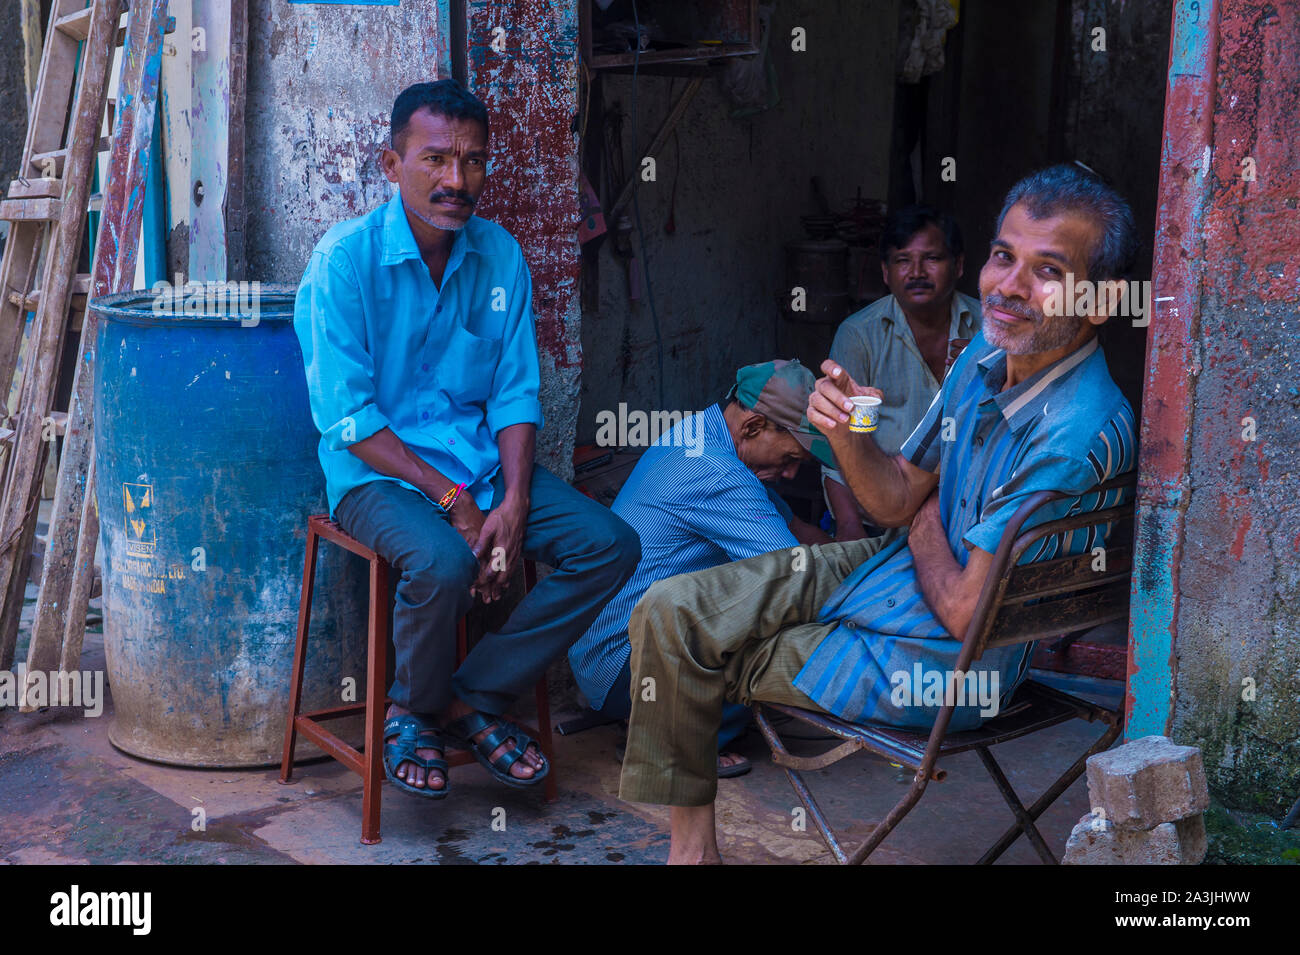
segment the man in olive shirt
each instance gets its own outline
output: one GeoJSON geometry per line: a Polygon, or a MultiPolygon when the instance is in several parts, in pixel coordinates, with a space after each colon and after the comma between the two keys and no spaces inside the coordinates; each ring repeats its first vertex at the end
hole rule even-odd
{"type": "MultiPolygon", "coordinates": [[[[883,278],[891,294],[843,320],[831,346],[830,358],[841,365],[858,384],[880,389],[885,396],[874,438],[886,454],[895,454],[928,409],[948,366],[979,328],[982,315],[978,301],[954,289],[963,272],[963,242],[955,220],[927,206],[909,206],[890,215],[881,239],[883,278]]],[[[853,540],[883,532],[867,524],[838,470],[823,467],[823,482],[827,502],[835,519],[837,541],[853,540]]]]}

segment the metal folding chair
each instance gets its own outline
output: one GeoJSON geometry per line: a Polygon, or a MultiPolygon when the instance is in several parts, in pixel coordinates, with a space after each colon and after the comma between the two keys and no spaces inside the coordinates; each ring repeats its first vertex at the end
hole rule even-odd
{"type": "MultiPolygon", "coordinates": [[[[754,710],[757,725],[835,858],[842,864],[861,864],[918,802],[930,782],[946,778],[939,759],[974,749],[1017,820],[977,862],[991,864],[1024,832],[1046,864],[1058,863],[1034,822],[1083,773],[1087,758],[1110,747],[1123,729],[1122,711],[1092,703],[1027,678],[1001,712],[976,730],[949,734],[947,730],[955,705],[943,706],[930,733],[870,724],[854,724],[827,714],[781,704],[755,703],[754,710]],[[910,768],[915,774],[907,792],[861,846],[846,853],[811,793],[801,773],[821,769],[863,749],[910,768]],[[1106,731],[1030,807],[1024,807],[989,748],[1077,718],[1105,723],[1106,731]],[[764,712],[765,707],[844,741],[821,755],[805,757],[789,753],[764,712]]],[[[1032,496],[1014,513],[999,544],[956,664],[957,671],[964,672],[988,650],[1023,643],[1126,618],[1132,565],[1133,493],[1137,472],[1127,472],[1093,488],[1083,496],[1128,488],[1127,503],[1043,523],[1022,534],[1021,529],[1031,514],[1048,503],[1074,496],[1045,490],[1032,496]],[[1052,535],[1110,523],[1104,570],[1093,570],[1095,558],[1091,552],[1020,566],[1016,563],[1031,546],[1052,535]]]]}

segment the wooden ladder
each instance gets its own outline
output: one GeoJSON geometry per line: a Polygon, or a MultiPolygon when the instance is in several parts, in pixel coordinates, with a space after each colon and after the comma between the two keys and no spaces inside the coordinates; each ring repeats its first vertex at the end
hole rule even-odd
{"type": "Polygon", "coordinates": [[[98,531],[91,471],[91,408],[95,323],[86,306],[88,298],[131,288],[158,84],[167,0],[133,0],[124,29],[118,26],[127,0],[54,0],[18,179],[0,204],[0,218],[12,222],[0,275],[0,394],[6,397],[0,448],[3,464],[0,527],[0,670],[12,665],[34,537],[42,474],[52,438],[62,433],[65,440],[41,572],[40,597],[28,657],[29,669],[75,668],[79,659],[98,531]],[[77,275],[96,155],[112,148],[91,272],[77,275]],[[81,331],[68,414],[52,410],[67,333],[81,331]],[[99,136],[107,104],[106,92],[115,46],[124,46],[118,96],[121,107],[109,115],[114,134],[111,140],[99,136]],[[8,407],[27,311],[36,312],[29,334],[17,408],[8,407]]]}

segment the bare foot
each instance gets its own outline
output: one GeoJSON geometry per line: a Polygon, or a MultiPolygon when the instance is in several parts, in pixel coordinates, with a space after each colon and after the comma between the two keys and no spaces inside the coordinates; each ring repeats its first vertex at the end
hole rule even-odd
{"type": "MultiPolygon", "coordinates": [[[[439,791],[445,787],[446,781],[444,774],[439,769],[429,769],[427,775],[425,769],[408,761],[401,761],[393,773],[408,784],[417,788],[428,788],[439,791]]],[[[443,750],[436,748],[422,747],[416,749],[416,755],[423,759],[443,758],[443,750]]],[[[396,704],[390,704],[386,718],[413,712],[396,704]]],[[[395,738],[397,733],[385,737],[385,742],[395,738]]]]}
{"type": "Polygon", "coordinates": [[[703,806],[672,806],[670,815],[671,837],[669,857],[666,863],[673,865],[722,864],[716,838],[714,803],[703,806]]]}

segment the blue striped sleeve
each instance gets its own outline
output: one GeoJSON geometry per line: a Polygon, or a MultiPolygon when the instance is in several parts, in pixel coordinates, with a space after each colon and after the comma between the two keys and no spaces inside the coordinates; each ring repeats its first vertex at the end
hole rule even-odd
{"type": "Polygon", "coordinates": [[[946,387],[940,387],[925,414],[912,433],[904,442],[899,453],[912,464],[928,472],[937,472],[940,461],[940,443],[939,439],[942,425],[944,398],[946,387]]]}
{"type": "Polygon", "coordinates": [[[685,503],[683,518],[694,531],[721,547],[732,561],[744,559],[780,549],[797,547],[799,543],[774,505],[762,483],[743,466],[741,471],[724,471],[708,491],[685,503]]]}
{"type": "Polygon", "coordinates": [[[1085,459],[1081,460],[1057,455],[1043,455],[1023,462],[1006,482],[995,489],[990,499],[984,503],[977,523],[965,532],[963,539],[967,544],[990,553],[995,552],[1008,523],[1022,504],[1039,491],[1061,491],[1074,496],[1037,509],[1021,530],[1065,516],[1075,504],[1078,497],[1098,482],[1093,466],[1085,459]]]}

